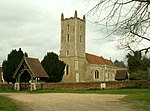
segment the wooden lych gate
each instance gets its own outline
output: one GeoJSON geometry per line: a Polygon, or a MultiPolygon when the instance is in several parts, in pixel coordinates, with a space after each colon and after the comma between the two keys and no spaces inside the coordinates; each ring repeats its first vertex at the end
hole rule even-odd
{"type": "Polygon", "coordinates": [[[20,91],[26,91],[30,90],[30,83],[20,83],[20,91]]]}
{"type": "Polygon", "coordinates": [[[23,57],[22,61],[21,62],[15,72],[13,76],[13,77],[15,80],[15,87],[14,85],[15,90],[19,91],[21,90],[25,91],[23,90],[28,90],[33,91],[31,90],[36,90],[36,83],[39,82],[43,82],[49,77],[40,63],[38,59],[33,58],[23,57]]]}

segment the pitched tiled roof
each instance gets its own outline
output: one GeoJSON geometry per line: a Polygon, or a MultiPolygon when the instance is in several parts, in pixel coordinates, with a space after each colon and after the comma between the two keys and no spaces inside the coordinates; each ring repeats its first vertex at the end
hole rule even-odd
{"type": "Polygon", "coordinates": [[[107,59],[104,60],[106,61],[108,65],[114,65],[112,61],[107,59]]]}
{"type": "Polygon", "coordinates": [[[86,59],[89,63],[93,64],[106,65],[114,65],[112,61],[110,60],[105,59],[101,56],[102,57],[91,54],[86,53],[86,59]]]}
{"type": "Polygon", "coordinates": [[[38,59],[32,58],[24,57],[27,64],[34,77],[49,77],[41,64],[38,59]]]}
{"type": "Polygon", "coordinates": [[[128,75],[128,74],[127,70],[117,70],[115,78],[115,80],[124,80],[129,78],[128,75]]]}
{"type": "Polygon", "coordinates": [[[20,64],[16,70],[13,77],[15,77],[18,72],[20,69],[21,65],[25,62],[25,63],[28,67],[31,72],[32,76],[35,77],[49,77],[41,64],[38,59],[34,58],[24,57],[23,58],[20,64]]]}

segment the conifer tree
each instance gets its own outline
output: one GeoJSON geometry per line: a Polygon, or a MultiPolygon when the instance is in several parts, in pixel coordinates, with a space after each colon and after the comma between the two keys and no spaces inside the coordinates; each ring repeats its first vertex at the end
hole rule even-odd
{"type": "Polygon", "coordinates": [[[133,80],[147,80],[148,76],[148,71],[147,71],[149,67],[150,69],[150,58],[144,57],[143,58],[140,51],[137,51],[132,54],[128,54],[127,56],[128,60],[128,67],[130,74],[130,79],[133,80]]]}
{"type": "Polygon", "coordinates": [[[51,82],[57,82],[61,81],[62,78],[64,73],[65,63],[64,62],[59,60],[58,55],[52,52],[48,53],[47,54],[41,62],[42,65],[45,70],[49,76],[49,79],[46,81],[51,82]]]}
{"type": "Polygon", "coordinates": [[[23,53],[23,52],[20,47],[18,51],[16,49],[11,51],[9,55],[8,53],[7,60],[4,60],[2,65],[3,71],[4,80],[9,84],[11,82],[13,82],[13,78],[12,77],[16,69],[21,61],[24,55],[25,56],[27,57],[28,56],[27,53],[23,53]]]}
{"type": "Polygon", "coordinates": [[[126,66],[123,61],[121,61],[115,60],[114,62],[115,66],[120,67],[126,67],[126,66]]]}

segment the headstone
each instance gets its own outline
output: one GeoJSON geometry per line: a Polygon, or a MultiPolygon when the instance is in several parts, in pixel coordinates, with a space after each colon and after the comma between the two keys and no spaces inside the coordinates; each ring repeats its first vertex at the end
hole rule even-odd
{"type": "Polygon", "coordinates": [[[106,87],[106,83],[103,82],[101,83],[100,84],[101,89],[105,89],[106,87]]]}

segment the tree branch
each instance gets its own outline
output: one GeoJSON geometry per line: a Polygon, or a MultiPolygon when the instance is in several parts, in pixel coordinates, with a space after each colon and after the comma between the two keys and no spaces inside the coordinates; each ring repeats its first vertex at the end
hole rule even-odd
{"type": "Polygon", "coordinates": [[[141,2],[145,2],[149,4],[150,4],[150,0],[131,0],[134,1],[141,2]]]}
{"type": "MultiPolygon", "coordinates": [[[[149,43],[150,41],[149,34],[150,36],[149,28],[150,30],[150,10],[149,3],[150,5],[150,0],[98,0],[97,4],[90,10],[87,13],[87,15],[93,14],[98,14],[98,18],[96,22],[94,22],[98,24],[97,25],[103,26],[102,29],[104,30],[106,29],[108,35],[105,38],[114,34],[119,35],[118,40],[119,45],[123,45],[119,47],[121,48],[119,49],[127,49],[131,51],[136,51],[138,44],[140,47],[139,43],[142,43],[144,39],[145,40],[149,43]],[[106,13],[103,13],[105,9],[106,13]]],[[[146,47],[148,48],[140,48],[137,50],[141,51],[145,51],[147,53],[150,48],[150,47],[146,47]]]]}
{"type": "Polygon", "coordinates": [[[138,34],[131,31],[129,32],[132,33],[132,34],[137,36],[148,41],[150,41],[150,39],[142,36],[138,34]]]}

